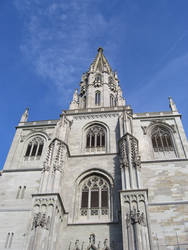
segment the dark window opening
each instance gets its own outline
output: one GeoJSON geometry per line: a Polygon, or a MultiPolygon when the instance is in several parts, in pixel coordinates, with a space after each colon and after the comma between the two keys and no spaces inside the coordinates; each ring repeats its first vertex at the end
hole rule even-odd
{"type": "Polygon", "coordinates": [[[102,202],[101,206],[104,208],[104,207],[108,207],[108,191],[104,190],[102,190],[102,195],[101,200],[102,198],[102,202]]]}
{"type": "Polygon", "coordinates": [[[98,208],[99,206],[99,191],[97,190],[92,190],[91,193],[91,208],[98,208]]]}
{"type": "Polygon", "coordinates": [[[35,144],[34,145],[32,151],[31,156],[35,156],[36,155],[37,147],[39,145],[35,144]]]}
{"type": "Polygon", "coordinates": [[[41,156],[43,148],[43,144],[40,144],[38,150],[37,156],[41,156]]]}
{"type": "Polygon", "coordinates": [[[88,208],[88,193],[89,195],[88,191],[83,191],[82,194],[81,208],[88,208]]]}
{"type": "Polygon", "coordinates": [[[28,157],[30,155],[32,144],[28,144],[28,145],[25,156],[28,157]]]}

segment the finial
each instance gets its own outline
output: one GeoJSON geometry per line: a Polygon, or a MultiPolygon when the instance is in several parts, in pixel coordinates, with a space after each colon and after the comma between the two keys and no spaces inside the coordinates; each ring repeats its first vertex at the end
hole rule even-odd
{"type": "Polygon", "coordinates": [[[20,118],[20,122],[27,122],[29,113],[29,108],[27,107],[22,115],[21,120],[20,118]]]}
{"type": "Polygon", "coordinates": [[[169,101],[169,106],[172,112],[178,112],[176,105],[172,98],[173,97],[168,97],[169,101]]]}
{"type": "Polygon", "coordinates": [[[103,48],[101,47],[100,47],[97,49],[99,50],[97,51],[102,53],[103,52],[103,48]]]}

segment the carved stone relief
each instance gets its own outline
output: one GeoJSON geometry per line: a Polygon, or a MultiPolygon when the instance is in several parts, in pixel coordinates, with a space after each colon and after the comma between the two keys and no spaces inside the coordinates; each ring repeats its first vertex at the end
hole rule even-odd
{"type": "Polygon", "coordinates": [[[96,241],[96,236],[93,232],[89,237],[88,243],[80,240],[78,239],[75,240],[72,245],[72,242],[69,243],[69,250],[114,250],[115,248],[115,244],[113,240],[110,245],[108,239],[105,238],[104,241],[96,241]]]}

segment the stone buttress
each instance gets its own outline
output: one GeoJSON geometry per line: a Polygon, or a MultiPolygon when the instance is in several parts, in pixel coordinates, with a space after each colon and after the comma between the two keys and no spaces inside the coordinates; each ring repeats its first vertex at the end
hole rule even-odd
{"type": "Polygon", "coordinates": [[[57,249],[57,242],[62,222],[63,222],[65,213],[66,213],[63,205],[61,191],[61,182],[63,181],[63,177],[64,167],[67,161],[69,154],[68,146],[65,142],[67,137],[66,133],[68,133],[71,125],[71,122],[67,120],[65,114],[63,114],[60,119],[56,127],[54,135],[54,139],[49,144],[46,157],[41,174],[40,184],[38,193],[32,195],[32,203],[33,205],[31,219],[31,223],[29,229],[28,239],[27,246],[26,250],[39,250],[37,249],[46,250],[53,250],[57,249]]]}
{"type": "MultiPolygon", "coordinates": [[[[148,189],[142,189],[141,180],[141,162],[139,154],[139,150],[138,141],[131,133],[126,133],[119,139],[120,161],[121,174],[122,186],[122,190],[120,194],[122,224],[123,250],[149,250],[153,249],[151,241],[150,226],[148,212],[148,189]]],[[[130,114],[125,114],[122,118],[124,126],[123,127],[123,131],[132,131],[127,126],[130,120],[125,118],[129,117],[130,119],[130,114]]]]}

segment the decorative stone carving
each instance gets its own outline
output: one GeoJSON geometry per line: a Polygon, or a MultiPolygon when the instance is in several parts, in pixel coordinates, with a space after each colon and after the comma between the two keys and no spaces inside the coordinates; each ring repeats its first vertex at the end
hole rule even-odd
{"type": "Polygon", "coordinates": [[[101,87],[102,85],[102,78],[101,74],[97,73],[95,77],[95,79],[93,83],[94,87],[101,87]]]}
{"type": "MultiPolygon", "coordinates": [[[[149,126],[150,127],[157,126],[157,125],[161,126],[160,125],[165,127],[171,129],[173,133],[176,133],[175,125],[173,124],[171,125],[161,119],[162,120],[158,119],[156,120],[152,120],[150,124],[147,128],[148,131],[149,126]]],[[[145,132],[147,133],[147,131],[145,132]]]]}
{"type": "Polygon", "coordinates": [[[73,97],[72,101],[70,105],[70,109],[74,109],[78,108],[79,102],[79,100],[78,89],[76,89],[73,95],[73,97]]]}
{"type": "Polygon", "coordinates": [[[127,134],[122,137],[119,142],[119,146],[121,159],[121,163],[125,164],[126,166],[131,163],[134,165],[132,166],[140,166],[141,164],[140,155],[139,157],[138,148],[138,142],[136,138],[130,134],[127,133],[127,134]]]}
{"type": "Polygon", "coordinates": [[[66,159],[67,153],[67,148],[65,144],[61,141],[57,139],[55,139],[49,146],[46,158],[46,160],[43,164],[43,171],[49,171],[49,169],[52,169],[53,172],[58,171],[62,172],[63,168],[63,164],[66,159]],[[53,166],[51,168],[51,162],[53,162],[53,166]]]}
{"type": "Polygon", "coordinates": [[[80,85],[80,95],[81,97],[85,94],[87,90],[87,86],[85,82],[81,82],[80,85]]]}
{"type": "Polygon", "coordinates": [[[169,106],[172,112],[178,112],[176,105],[172,98],[173,97],[169,97],[169,106]]]}
{"type": "Polygon", "coordinates": [[[22,115],[20,122],[27,122],[29,113],[29,108],[26,108],[24,113],[22,115]]]}
{"type": "Polygon", "coordinates": [[[142,130],[143,130],[143,134],[146,135],[147,131],[146,133],[147,127],[148,126],[141,126],[142,130]]]}
{"type": "Polygon", "coordinates": [[[91,245],[95,245],[95,234],[91,234],[89,238],[89,241],[91,245]]]}
{"type": "Polygon", "coordinates": [[[90,119],[105,118],[111,118],[119,116],[119,114],[115,113],[105,113],[103,114],[94,114],[84,115],[80,115],[74,116],[74,120],[84,120],[89,119],[90,121],[90,119]]]}
{"type": "Polygon", "coordinates": [[[141,224],[145,226],[146,225],[143,211],[142,213],[138,210],[135,208],[132,209],[134,210],[131,210],[129,214],[128,212],[126,216],[127,224],[134,224],[136,223],[141,224]]]}
{"type": "Polygon", "coordinates": [[[111,78],[108,84],[109,87],[111,91],[116,92],[116,86],[112,79],[111,78]]]}
{"type": "Polygon", "coordinates": [[[76,242],[74,244],[72,247],[72,242],[69,243],[69,245],[68,250],[106,250],[115,249],[115,243],[113,240],[111,243],[111,247],[108,239],[104,239],[103,244],[101,244],[101,241],[96,242],[96,237],[94,233],[91,233],[89,237],[89,243],[87,247],[85,246],[84,248],[85,242],[78,239],[74,241],[76,242]]]}
{"type": "Polygon", "coordinates": [[[45,213],[42,214],[40,211],[39,213],[35,214],[33,218],[32,229],[32,230],[38,228],[36,227],[40,227],[48,230],[49,228],[48,229],[50,218],[50,216],[47,217],[45,213]]]}
{"type": "Polygon", "coordinates": [[[75,243],[75,248],[73,249],[77,250],[80,250],[79,245],[79,240],[76,240],[75,243]]]}

